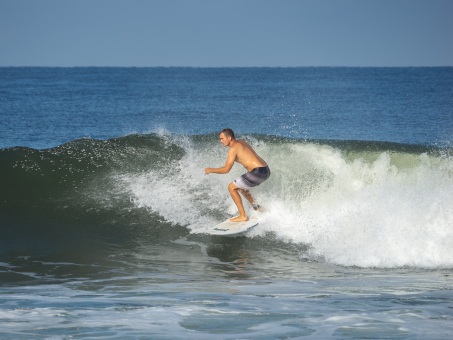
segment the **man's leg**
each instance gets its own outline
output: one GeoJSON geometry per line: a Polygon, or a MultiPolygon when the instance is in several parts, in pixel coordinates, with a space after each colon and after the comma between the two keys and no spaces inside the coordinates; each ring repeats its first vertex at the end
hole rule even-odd
{"type": "Polygon", "coordinates": [[[252,206],[255,204],[255,201],[249,190],[241,189],[239,189],[239,192],[249,201],[252,206]]]}
{"type": "Polygon", "coordinates": [[[228,185],[228,189],[232,198],[238,209],[239,215],[239,216],[230,219],[230,221],[235,222],[240,222],[247,221],[248,219],[239,192],[239,190],[243,190],[239,188],[232,182],[228,185]]]}
{"type": "Polygon", "coordinates": [[[258,204],[256,204],[256,202],[249,190],[241,189],[239,189],[240,193],[249,201],[255,211],[264,212],[263,208],[258,204]]]}

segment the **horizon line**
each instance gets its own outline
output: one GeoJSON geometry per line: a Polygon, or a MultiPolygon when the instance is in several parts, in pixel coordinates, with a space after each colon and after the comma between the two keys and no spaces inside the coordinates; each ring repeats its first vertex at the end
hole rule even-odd
{"type": "Polygon", "coordinates": [[[125,65],[121,66],[115,65],[87,65],[83,66],[77,65],[66,66],[60,65],[0,65],[0,68],[444,68],[453,67],[453,65],[410,65],[400,66],[402,65],[384,66],[383,65],[377,66],[370,65],[364,66],[355,66],[347,65],[349,66],[339,65],[321,65],[287,66],[184,66],[178,65],[164,66],[160,65],[148,66],[143,66],[125,65]]]}

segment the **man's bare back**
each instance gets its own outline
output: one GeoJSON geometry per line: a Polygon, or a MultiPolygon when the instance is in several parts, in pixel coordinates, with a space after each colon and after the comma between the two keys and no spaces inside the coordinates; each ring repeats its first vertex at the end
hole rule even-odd
{"type": "Polygon", "coordinates": [[[235,140],[232,146],[230,142],[230,148],[229,152],[235,151],[236,155],[235,161],[239,163],[245,167],[250,173],[254,168],[263,167],[267,166],[267,163],[259,156],[256,153],[250,146],[249,144],[242,140],[235,140]]]}

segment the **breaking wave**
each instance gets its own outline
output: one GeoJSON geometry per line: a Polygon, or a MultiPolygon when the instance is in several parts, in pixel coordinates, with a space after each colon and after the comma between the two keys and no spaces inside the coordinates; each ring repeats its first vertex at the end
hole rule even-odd
{"type": "MultiPolygon", "coordinates": [[[[264,135],[243,136],[270,165],[272,177],[252,192],[264,208],[264,222],[247,235],[251,241],[270,237],[280,242],[307,245],[297,256],[347,266],[449,268],[453,267],[453,166],[451,149],[437,149],[377,142],[296,140],[264,135]]],[[[139,240],[146,233],[172,239],[183,236],[202,238],[206,227],[235,213],[235,207],[226,189],[231,180],[244,172],[237,164],[228,175],[204,175],[204,166],[219,167],[225,163],[226,151],[218,142],[216,134],[191,136],[162,133],[134,135],[102,141],[89,139],[76,140],[51,149],[39,150],[19,147],[0,150],[0,215],[4,242],[0,241],[1,251],[16,251],[20,246],[29,247],[40,234],[65,235],[68,241],[79,244],[88,240],[97,247],[114,246],[124,247],[139,240]]],[[[46,246],[57,247],[50,239],[46,246]]]]}

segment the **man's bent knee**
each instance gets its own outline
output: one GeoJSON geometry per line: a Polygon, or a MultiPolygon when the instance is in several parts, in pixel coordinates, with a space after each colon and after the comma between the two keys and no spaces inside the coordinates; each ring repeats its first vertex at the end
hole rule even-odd
{"type": "Polygon", "coordinates": [[[228,189],[230,192],[236,190],[240,189],[233,183],[235,182],[231,182],[230,184],[229,182],[228,189]]]}

